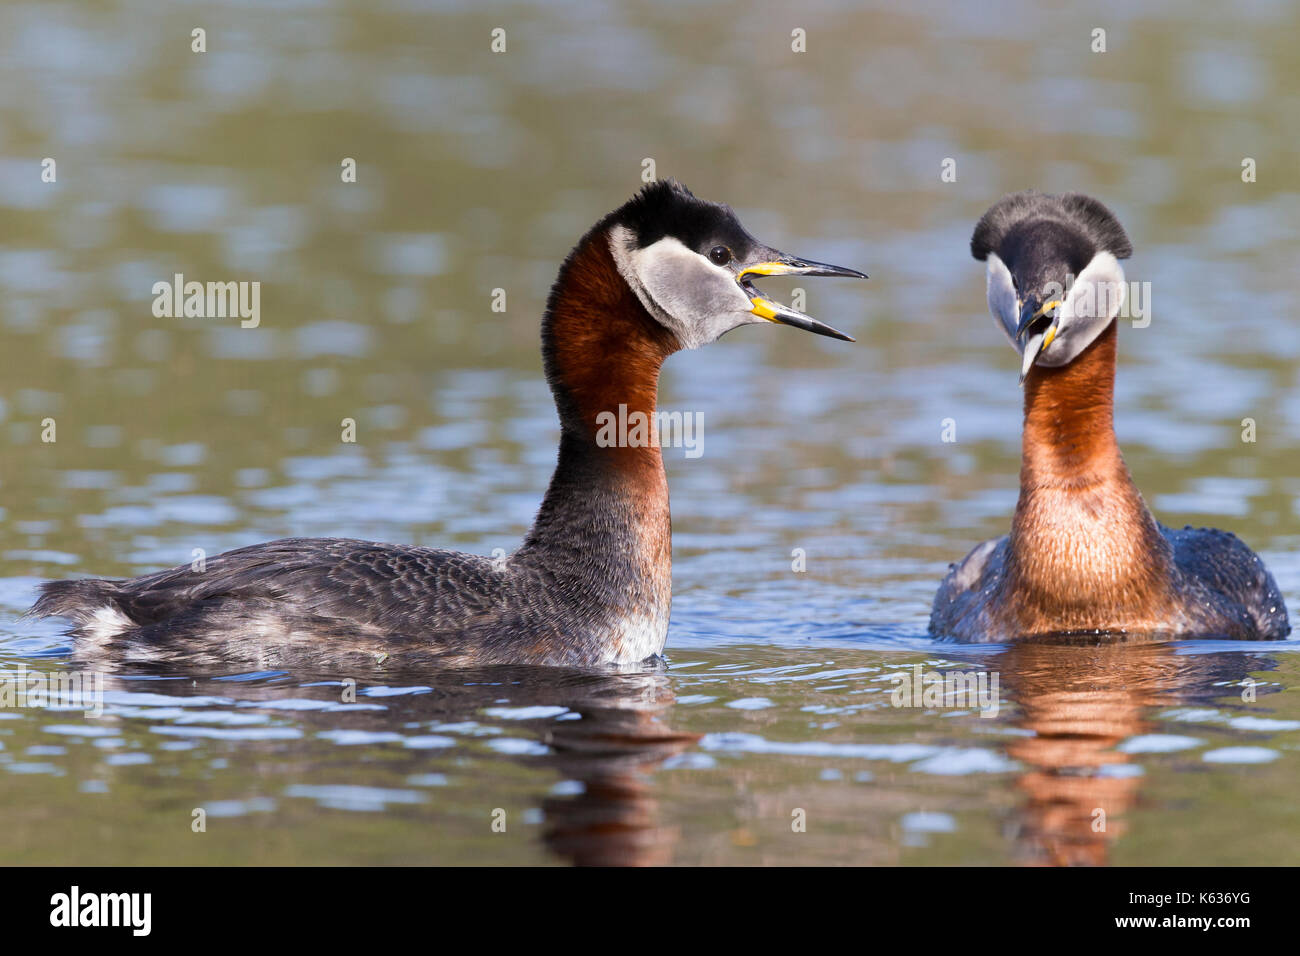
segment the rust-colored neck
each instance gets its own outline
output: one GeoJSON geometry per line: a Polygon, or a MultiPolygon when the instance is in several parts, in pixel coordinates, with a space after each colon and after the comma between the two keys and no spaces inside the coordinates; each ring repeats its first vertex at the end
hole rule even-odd
{"type": "Polygon", "coordinates": [[[1121,620],[1137,625],[1166,615],[1173,561],[1171,551],[1124,465],[1113,427],[1113,396],[1118,328],[1114,322],[1072,362],[1061,368],[1032,367],[1025,381],[1024,420],[1020,495],[1012,527],[1008,582],[1013,596],[1010,600],[1024,627],[1032,629],[1042,622],[1055,622],[1055,629],[1088,628],[1098,619],[1121,620]]]}
{"type": "Polygon", "coordinates": [[[1058,369],[1033,365],[1024,383],[1024,416],[1021,483],[1022,493],[1040,487],[1077,486],[1081,483],[1113,477],[1132,485],[1121,456],[1113,425],[1113,399],[1117,341],[1116,323],[1112,324],[1072,362],[1058,369]]]}
{"type": "Polygon", "coordinates": [[[596,231],[579,245],[562,269],[551,296],[543,329],[543,351],[547,374],[566,435],[600,449],[602,457],[619,470],[663,470],[658,445],[636,444],[638,417],[653,423],[656,408],[658,381],[663,360],[681,347],[673,333],[651,317],[618,271],[605,232],[596,231]],[[630,437],[633,443],[609,443],[612,422],[615,437],[630,437]]]}
{"type": "Polygon", "coordinates": [[[660,449],[652,431],[638,427],[638,415],[653,423],[660,369],[665,358],[679,348],[676,337],[650,316],[617,270],[605,231],[596,230],[582,241],[563,266],[550,297],[542,335],[546,374],[554,395],[562,429],[557,466],[535,523],[515,559],[523,566],[544,568],[551,591],[579,604],[591,656],[637,661],[662,649],[671,598],[671,527],[667,482],[660,449]]]}

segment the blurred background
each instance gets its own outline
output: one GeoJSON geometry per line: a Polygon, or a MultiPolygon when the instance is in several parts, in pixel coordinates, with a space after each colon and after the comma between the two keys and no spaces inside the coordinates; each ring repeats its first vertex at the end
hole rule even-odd
{"type": "MultiPolygon", "coordinates": [[[[558,263],[589,225],[638,189],[645,165],[735,209],[753,234],[783,250],[868,271],[869,283],[807,283],[807,312],[858,337],[854,346],[779,328],[746,328],[666,366],[660,406],[704,415],[704,456],[666,450],[674,520],[675,593],[665,721],[715,738],[639,773],[683,841],[652,842],[662,863],[699,853],[709,862],[1060,862],[1061,850],[1025,849],[1018,835],[1052,828],[1018,805],[1055,805],[1016,774],[1035,758],[994,746],[986,721],[918,711],[901,716],[879,699],[891,669],[947,660],[958,650],[925,637],[929,601],[948,563],[1007,528],[1017,493],[1020,409],[1016,356],[986,312],[983,268],[967,250],[973,222],[1002,193],[1027,188],[1091,193],[1114,209],[1136,246],[1127,277],[1150,284],[1150,326],[1121,326],[1116,429],[1139,488],[1166,524],[1213,524],[1236,532],[1266,558],[1294,611],[1300,595],[1300,338],[1294,334],[1300,213],[1300,8],[1288,2],[909,3],[754,3],[88,2],[0,3],[0,608],[16,618],[48,577],[134,574],[281,535],[344,535],[488,551],[518,544],[550,475],[558,429],[537,353],[539,317],[558,263]],[[261,282],[261,322],[154,317],[152,285],[178,273],[188,280],[261,282]],[[786,847],[789,787],[845,827],[786,847]],[[852,751],[865,740],[940,751],[852,751]],[[340,441],[342,419],[356,420],[356,443],[340,441]],[[794,548],[807,552],[807,572],[791,572],[794,548]],[[42,420],[56,421],[57,442],[42,442],[42,420]]],[[[267,862],[345,862],[339,833],[360,833],[371,862],[483,860],[477,809],[505,772],[546,827],[537,794],[568,785],[547,725],[526,736],[539,764],[480,764],[473,734],[444,749],[461,770],[389,767],[394,726],[364,729],[348,751],[325,729],[289,722],[299,737],[154,734],[160,723],[231,729],[192,710],[263,716],[252,730],[281,727],[261,706],[289,676],[257,674],[165,717],[121,687],[119,727],[99,741],[50,731],[44,715],[0,722],[0,813],[32,825],[60,806],[64,862],[208,862],[211,849],[154,833],[143,785],[165,806],[192,807],[197,792],[226,801],[232,825],[281,834],[267,862]],[[374,788],[360,809],[406,807],[361,831],[331,787],[374,788]],[[300,748],[311,746],[330,770],[303,785],[300,748]],[[226,695],[261,687],[238,713],[226,695]],[[412,823],[439,834],[413,850],[412,823]]],[[[1145,862],[1271,862],[1300,848],[1293,816],[1269,821],[1270,794],[1294,793],[1300,722],[1293,646],[1213,651],[1128,707],[1107,746],[1142,736],[1155,706],[1194,697],[1212,733],[1251,736],[1241,760],[1201,760],[1205,736],[1153,744],[1148,783],[1147,821],[1106,851],[1145,862]],[[1266,669],[1276,687],[1265,726],[1245,725],[1214,688],[1266,669]],[[1190,826],[1208,836],[1198,849],[1174,838],[1190,826]]],[[[3,625],[0,664],[55,667],[69,652],[56,623],[3,625]]],[[[531,841],[493,845],[491,861],[533,862],[576,854],[531,841]]],[[[410,717],[414,723],[500,727],[476,709],[410,717]]],[[[36,862],[52,842],[39,828],[0,856],[36,862]]],[[[1117,706],[1101,691],[1084,680],[1084,710],[1117,706]]],[[[1069,694],[1086,658],[1043,692],[1069,694]]],[[[764,289],[788,302],[796,282],[772,279],[764,289]]]]}

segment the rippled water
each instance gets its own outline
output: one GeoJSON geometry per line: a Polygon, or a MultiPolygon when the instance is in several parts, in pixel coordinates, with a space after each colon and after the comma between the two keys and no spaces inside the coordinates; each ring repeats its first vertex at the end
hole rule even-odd
{"type": "Polygon", "coordinates": [[[543,5],[199,4],[162,11],[131,2],[71,10],[27,2],[0,6],[0,572],[0,676],[68,670],[72,649],[55,622],[17,622],[40,579],[135,574],[283,534],[344,535],[490,551],[519,542],[549,477],[558,432],[536,352],[537,320],[557,263],[584,228],[637,187],[645,157],[707,197],[728,201],[758,237],[803,255],[865,269],[870,283],[808,283],[808,310],[860,339],[854,346],[780,329],[750,327],[668,363],[662,404],[704,415],[704,456],[667,453],[674,517],[674,611],[664,672],[613,676],[514,670],[394,673],[350,687],[332,673],[219,674],[105,670],[102,717],[65,695],[50,706],[0,707],[0,862],[1286,863],[1300,857],[1293,796],[1300,766],[1300,643],[960,648],[925,636],[927,606],[948,563],[1008,526],[1020,451],[1016,361],[984,308],[983,271],[965,249],[973,221],[1001,192],[1031,186],[1092,192],[1115,208],[1138,248],[1127,274],[1152,286],[1151,326],[1121,329],[1117,425],[1131,471],[1163,521],[1226,526],[1262,553],[1295,613],[1300,595],[1300,349],[1294,331],[1300,54],[1292,5],[1248,2],[1226,22],[1214,6],[1100,4],[1082,16],[1024,4],[784,9],[764,4],[543,5]],[[153,317],[151,286],[180,272],[190,279],[262,281],[262,324],[153,317]],[[965,706],[893,707],[890,693],[915,669],[998,676],[996,716],[965,706]],[[207,23],[209,53],[190,53],[190,29],[207,23]],[[491,55],[488,31],[504,24],[509,51],[491,55]],[[1091,29],[1108,29],[1108,53],[1088,52],[1091,29]],[[808,30],[808,53],[789,53],[791,28],[808,30]],[[358,159],[358,182],[339,182],[342,157],[358,159]],[[1258,159],[1258,182],[1241,182],[1242,157],[1258,159]],[[40,182],[41,158],[57,159],[57,182],[40,182]],[[957,159],[957,182],[939,182],[943,158],[957,159]],[[357,443],[340,442],[342,419],[356,419],[357,443]],[[1258,441],[1241,442],[1242,419],[1254,419],[1258,441]]]}

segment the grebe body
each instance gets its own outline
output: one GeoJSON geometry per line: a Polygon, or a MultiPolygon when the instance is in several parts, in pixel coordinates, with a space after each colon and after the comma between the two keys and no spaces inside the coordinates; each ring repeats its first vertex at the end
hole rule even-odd
{"type": "Polygon", "coordinates": [[[863,276],[858,272],[787,256],[749,236],[728,207],[700,200],[677,183],[652,183],[593,227],[567,256],[550,294],[541,334],[544,365],[562,425],[557,466],[533,526],[519,550],[502,560],[444,550],[343,539],[291,538],[234,550],[208,559],[200,571],[186,565],[127,580],[71,580],[46,583],[30,614],[68,617],[89,647],[106,647],[126,659],[224,664],[349,666],[374,662],[457,665],[507,663],[591,666],[637,664],[663,651],[671,601],[671,534],[667,482],[658,444],[610,444],[599,440],[598,418],[623,406],[653,422],[660,366],[672,352],[704,345],[742,324],[776,322],[843,339],[850,337],[759,295],[751,280],[762,275],[863,276]]]}
{"type": "Polygon", "coordinates": [[[1168,529],[1153,518],[1123,461],[1113,427],[1113,395],[1119,315],[1126,286],[1118,260],[1132,255],[1128,238],[1114,215],[1098,201],[1082,195],[1051,196],[1031,192],[1007,196],[983,215],[970,243],[974,257],[987,263],[989,310],[1022,356],[1024,419],[1019,499],[1009,535],[979,545],[949,571],[934,600],[929,626],[933,635],[974,642],[1001,642],[1046,635],[1139,633],[1183,638],[1282,639],[1291,629],[1278,586],[1259,558],[1231,533],[1213,529],[1168,529]]]}

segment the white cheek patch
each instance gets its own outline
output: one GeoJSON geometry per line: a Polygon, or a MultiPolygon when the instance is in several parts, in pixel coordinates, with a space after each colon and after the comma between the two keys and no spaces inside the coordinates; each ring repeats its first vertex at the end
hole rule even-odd
{"type": "Polygon", "coordinates": [[[1013,346],[1019,351],[1021,347],[1016,340],[1016,332],[1019,322],[1019,305],[1011,274],[1000,258],[995,253],[990,253],[987,258],[987,298],[990,311],[1013,346]]]}
{"type": "Polygon", "coordinates": [[[611,238],[616,264],[652,316],[675,333],[683,348],[694,348],[713,341],[733,327],[763,320],[751,314],[752,303],[729,270],[715,265],[674,238],[666,237],[642,249],[635,248],[625,230],[616,230],[611,238]]]}
{"type": "Polygon", "coordinates": [[[1127,289],[1123,270],[1114,255],[1108,252],[1099,252],[1075,280],[1060,308],[1057,333],[1050,345],[1040,353],[1037,364],[1050,367],[1058,367],[1067,364],[1075,358],[1105,330],[1123,307],[1127,289]]]}

